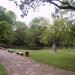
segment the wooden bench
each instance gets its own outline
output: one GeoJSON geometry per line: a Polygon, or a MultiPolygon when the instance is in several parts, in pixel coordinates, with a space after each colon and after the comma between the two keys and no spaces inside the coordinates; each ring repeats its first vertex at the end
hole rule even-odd
{"type": "Polygon", "coordinates": [[[18,52],[17,50],[16,54],[22,56],[25,54],[22,52],[18,52]]]}
{"type": "Polygon", "coordinates": [[[7,49],[3,47],[0,47],[0,49],[5,50],[7,49]]]}
{"type": "Polygon", "coordinates": [[[6,50],[6,48],[2,48],[2,50],[6,50]]]}
{"type": "Polygon", "coordinates": [[[20,52],[16,51],[16,54],[19,55],[19,53],[20,52]]]}
{"type": "Polygon", "coordinates": [[[8,50],[8,52],[13,53],[13,50],[8,50]]]}
{"type": "Polygon", "coordinates": [[[1,50],[3,47],[0,47],[1,50]]]}

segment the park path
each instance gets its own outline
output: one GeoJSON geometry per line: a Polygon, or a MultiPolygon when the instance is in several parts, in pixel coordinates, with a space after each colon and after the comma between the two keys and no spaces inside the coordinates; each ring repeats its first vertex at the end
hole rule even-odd
{"type": "Polygon", "coordinates": [[[2,63],[5,67],[9,74],[10,75],[75,75],[75,72],[62,70],[58,69],[56,69],[47,65],[42,64],[38,63],[31,59],[30,58],[17,55],[15,54],[17,53],[10,53],[6,51],[2,50],[0,50],[0,63],[2,63]]]}

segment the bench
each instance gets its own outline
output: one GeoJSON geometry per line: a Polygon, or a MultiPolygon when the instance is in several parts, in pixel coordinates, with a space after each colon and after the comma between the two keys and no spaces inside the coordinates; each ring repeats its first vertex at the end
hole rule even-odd
{"type": "Polygon", "coordinates": [[[3,47],[0,47],[1,50],[3,47]]]}
{"type": "Polygon", "coordinates": [[[16,51],[16,54],[19,55],[19,53],[20,52],[16,51]]]}
{"type": "Polygon", "coordinates": [[[0,47],[0,49],[5,50],[7,49],[3,47],[0,47]]]}
{"type": "Polygon", "coordinates": [[[17,50],[16,54],[22,56],[25,54],[22,52],[18,52],[17,50]]]}
{"type": "Polygon", "coordinates": [[[8,52],[13,53],[13,50],[8,50],[8,52]]]}
{"type": "Polygon", "coordinates": [[[2,48],[2,50],[6,50],[6,48],[2,48]]]}

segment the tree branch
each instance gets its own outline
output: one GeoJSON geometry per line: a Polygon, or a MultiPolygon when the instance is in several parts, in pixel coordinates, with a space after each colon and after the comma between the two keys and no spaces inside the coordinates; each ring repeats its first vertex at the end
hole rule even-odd
{"type": "Polygon", "coordinates": [[[61,9],[71,9],[75,10],[75,7],[71,6],[72,5],[67,4],[63,6],[57,4],[51,1],[50,3],[56,6],[61,9]]]}

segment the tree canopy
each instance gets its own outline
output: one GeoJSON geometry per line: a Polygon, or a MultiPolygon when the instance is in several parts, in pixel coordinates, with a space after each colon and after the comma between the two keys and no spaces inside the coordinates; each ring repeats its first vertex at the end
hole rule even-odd
{"type": "Polygon", "coordinates": [[[16,20],[16,16],[14,12],[10,11],[7,11],[5,8],[1,7],[0,8],[0,44],[5,44],[6,46],[23,48],[30,49],[40,49],[46,47],[52,47],[52,45],[55,46],[56,44],[56,47],[75,47],[75,21],[71,13],[70,15],[64,17],[64,14],[65,16],[68,12],[69,11],[65,11],[63,10],[61,11],[60,9],[56,9],[54,13],[52,13],[53,23],[50,23],[46,18],[42,17],[35,17],[28,25],[28,27],[25,22],[18,21],[16,20]],[[72,17],[69,17],[70,16],[72,17]]]}
{"type": "Polygon", "coordinates": [[[35,9],[41,5],[44,5],[46,2],[52,4],[60,9],[70,9],[75,10],[75,1],[73,0],[18,0],[20,1],[14,0],[8,0],[10,1],[14,1],[14,2],[16,5],[17,7],[18,5],[23,14],[21,16],[23,17],[27,15],[30,8],[31,8],[35,9]]]}

